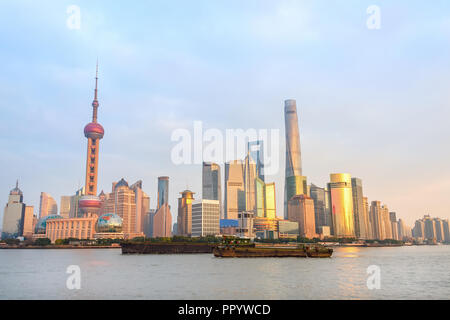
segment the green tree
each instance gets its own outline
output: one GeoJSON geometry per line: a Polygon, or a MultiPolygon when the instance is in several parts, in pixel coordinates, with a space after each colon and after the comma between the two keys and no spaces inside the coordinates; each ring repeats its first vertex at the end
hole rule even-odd
{"type": "Polygon", "coordinates": [[[46,246],[51,244],[51,240],[47,238],[40,238],[36,239],[36,240],[34,244],[38,246],[46,246]]]}

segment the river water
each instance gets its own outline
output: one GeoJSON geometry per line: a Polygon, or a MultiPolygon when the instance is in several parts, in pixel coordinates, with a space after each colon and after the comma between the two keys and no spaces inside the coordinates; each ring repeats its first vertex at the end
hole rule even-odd
{"type": "MultiPolygon", "coordinates": [[[[292,258],[270,258],[226,259],[216,258],[209,254],[191,255],[122,255],[120,249],[64,250],[0,250],[0,299],[450,299],[450,246],[420,246],[385,248],[336,248],[331,259],[292,258]],[[79,266],[81,289],[68,290],[66,283],[71,274],[65,273],[70,265],[79,266]],[[367,283],[369,277],[373,280],[377,275],[367,273],[368,266],[379,267],[379,289],[369,290],[367,283]]],[[[368,281],[376,287],[377,281],[368,281]]]]}

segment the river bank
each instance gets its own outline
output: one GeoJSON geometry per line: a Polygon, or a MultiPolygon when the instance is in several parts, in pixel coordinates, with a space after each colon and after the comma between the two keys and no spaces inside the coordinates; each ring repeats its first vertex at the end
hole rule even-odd
{"type": "Polygon", "coordinates": [[[87,246],[67,245],[57,245],[39,246],[31,245],[27,246],[13,245],[9,245],[5,246],[0,246],[0,249],[120,249],[120,246],[87,246]]]}

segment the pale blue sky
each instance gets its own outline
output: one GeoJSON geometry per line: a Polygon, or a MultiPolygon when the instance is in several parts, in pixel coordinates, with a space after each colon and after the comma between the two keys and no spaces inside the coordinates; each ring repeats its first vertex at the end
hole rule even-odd
{"type": "MultiPolygon", "coordinates": [[[[188,186],[201,197],[201,170],[199,166],[174,166],[170,159],[172,130],[179,128],[191,129],[194,120],[202,120],[205,128],[263,128],[284,130],[283,101],[290,98],[297,100],[300,122],[304,173],[309,181],[324,187],[331,172],[346,172],[363,179],[365,194],[372,200],[380,200],[410,224],[424,214],[449,218],[450,171],[449,167],[450,107],[450,4],[447,0],[421,1],[401,0],[379,1],[299,1],[248,0],[244,1],[19,1],[0,2],[0,111],[0,204],[5,205],[10,190],[18,177],[27,204],[38,207],[40,191],[48,192],[59,201],[60,195],[71,195],[84,181],[86,142],[82,129],[90,119],[96,58],[100,59],[99,121],[105,128],[105,136],[101,144],[99,190],[110,191],[112,182],[124,177],[131,183],[141,178],[155,208],[157,176],[170,175],[170,205],[175,219],[178,194],[188,186]],[[71,30],[66,27],[67,7],[73,3],[81,8],[81,30],[71,30]],[[368,30],[366,8],[374,4],[381,7],[381,30],[368,30]]],[[[278,215],[282,216],[283,164],[278,174],[267,179],[277,182],[278,215]]]]}

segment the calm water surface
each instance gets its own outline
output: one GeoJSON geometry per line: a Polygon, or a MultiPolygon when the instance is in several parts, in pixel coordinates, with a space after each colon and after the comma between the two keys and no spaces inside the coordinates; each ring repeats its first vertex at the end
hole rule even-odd
{"type": "Polygon", "coordinates": [[[391,248],[337,248],[331,259],[284,258],[220,259],[208,254],[198,255],[122,255],[120,249],[92,250],[0,250],[0,299],[450,299],[450,246],[415,246],[391,248]],[[81,290],[68,290],[66,286],[68,265],[78,265],[81,269],[81,290]],[[367,268],[371,265],[378,265],[381,269],[381,290],[371,290],[367,288],[367,268]]]}

